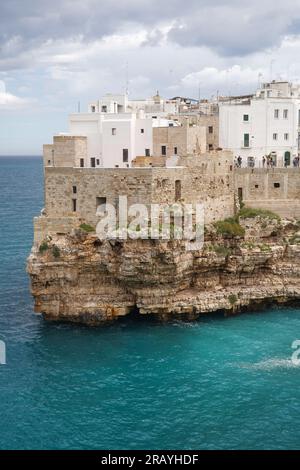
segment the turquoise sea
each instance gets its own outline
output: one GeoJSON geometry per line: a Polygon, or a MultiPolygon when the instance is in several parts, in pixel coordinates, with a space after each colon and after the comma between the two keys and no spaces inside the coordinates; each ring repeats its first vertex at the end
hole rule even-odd
{"type": "Polygon", "coordinates": [[[7,353],[6,365],[0,365],[0,449],[275,449],[300,449],[300,367],[294,366],[291,360],[293,340],[300,339],[300,310],[292,308],[277,308],[227,319],[217,315],[207,316],[195,323],[179,322],[160,324],[153,321],[126,319],[107,328],[91,328],[76,326],[48,324],[34,314],[25,267],[25,261],[32,244],[32,217],[38,214],[43,204],[42,160],[38,158],[0,158],[0,340],[5,341],[7,353]]]}

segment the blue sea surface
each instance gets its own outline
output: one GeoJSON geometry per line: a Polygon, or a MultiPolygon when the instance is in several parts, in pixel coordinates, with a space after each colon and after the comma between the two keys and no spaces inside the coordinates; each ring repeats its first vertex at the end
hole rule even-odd
{"type": "Polygon", "coordinates": [[[34,314],[25,264],[32,242],[32,219],[43,207],[43,181],[42,160],[38,158],[0,158],[0,339],[7,344],[7,365],[0,365],[0,449],[300,449],[300,368],[291,361],[293,340],[300,339],[300,310],[293,308],[276,308],[263,312],[246,314],[228,319],[216,315],[206,316],[196,323],[178,322],[163,324],[152,321],[125,319],[109,327],[93,328],[46,323],[41,317],[34,314]]]}

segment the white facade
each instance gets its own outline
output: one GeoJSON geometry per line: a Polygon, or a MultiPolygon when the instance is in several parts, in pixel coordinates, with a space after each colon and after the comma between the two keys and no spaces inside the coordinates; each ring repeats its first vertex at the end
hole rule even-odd
{"type": "Polygon", "coordinates": [[[219,103],[219,146],[227,150],[231,150],[236,157],[241,156],[243,166],[251,165],[252,161],[257,166],[263,166],[263,156],[270,155],[277,166],[293,166],[293,160],[298,154],[299,150],[300,102],[300,89],[286,82],[272,82],[263,85],[263,87],[257,91],[256,95],[244,98],[237,98],[219,103]]]}
{"type": "Polygon", "coordinates": [[[177,102],[169,100],[165,101],[160,98],[158,94],[149,100],[129,101],[127,95],[113,95],[109,94],[100,100],[89,104],[87,113],[75,113],[70,115],[69,121],[70,135],[87,136],[87,161],[83,163],[88,167],[130,167],[133,159],[138,156],[151,156],[153,151],[153,142],[152,127],[162,127],[179,124],[174,121],[168,120],[166,116],[172,111],[176,110],[177,102]]]}

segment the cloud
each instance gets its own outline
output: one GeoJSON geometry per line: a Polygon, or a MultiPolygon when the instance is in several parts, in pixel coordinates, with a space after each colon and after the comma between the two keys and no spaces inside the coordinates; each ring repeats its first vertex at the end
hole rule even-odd
{"type": "Polygon", "coordinates": [[[28,104],[28,100],[18,97],[6,91],[6,86],[4,81],[0,80],[0,110],[14,110],[22,108],[27,104],[28,104]]]}

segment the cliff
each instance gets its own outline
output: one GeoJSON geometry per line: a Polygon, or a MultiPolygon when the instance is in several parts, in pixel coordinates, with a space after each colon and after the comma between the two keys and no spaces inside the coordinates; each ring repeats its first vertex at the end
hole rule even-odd
{"type": "Polygon", "coordinates": [[[27,269],[31,279],[31,288],[35,301],[35,310],[42,313],[46,320],[67,321],[95,325],[114,320],[135,310],[142,314],[152,314],[164,319],[175,316],[191,320],[202,314],[220,310],[233,314],[243,309],[273,301],[282,302],[300,299],[300,226],[294,221],[282,221],[258,217],[241,221],[245,233],[241,236],[234,236],[217,230],[215,226],[207,226],[203,250],[185,251],[185,241],[172,240],[168,241],[142,240],[112,241],[100,241],[95,234],[77,230],[68,235],[56,235],[33,248],[28,260],[27,269]]]}

